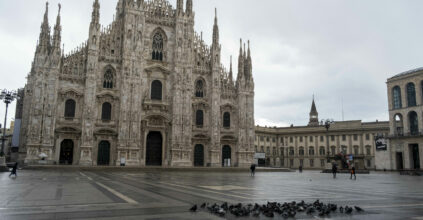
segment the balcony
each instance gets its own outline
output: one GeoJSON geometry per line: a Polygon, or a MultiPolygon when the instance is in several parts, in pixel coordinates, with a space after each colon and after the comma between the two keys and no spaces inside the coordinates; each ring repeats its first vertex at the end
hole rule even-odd
{"type": "Polygon", "coordinates": [[[423,132],[417,131],[419,132],[409,132],[401,133],[403,132],[399,133],[400,132],[393,134],[389,135],[388,138],[404,138],[417,137],[421,137],[423,136],[423,132]]]}

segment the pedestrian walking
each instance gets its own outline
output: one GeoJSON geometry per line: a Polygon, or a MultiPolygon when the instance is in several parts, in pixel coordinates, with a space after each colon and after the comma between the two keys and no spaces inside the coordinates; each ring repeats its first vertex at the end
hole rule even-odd
{"type": "Polygon", "coordinates": [[[303,170],[303,166],[301,164],[299,167],[299,171],[301,174],[303,170]]]}
{"type": "Polygon", "coordinates": [[[17,176],[17,170],[18,164],[16,161],[9,176],[10,178],[11,175],[15,175],[16,178],[17,176]]]}
{"type": "Polygon", "coordinates": [[[352,165],[350,178],[351,180],[354,174],[354,180],[356,180],[356,173],[354,165],[353,167],[352,165]]]}
{"type": "Polygon", "coordinates": [[[337,168],[336,163],[334,163],[333,162],[332,167],[333,178],[336,178],[337,168]]]}
{"type": "Polygon", "coordinates": [[[255,172],[256,166],[255,164],[251,164],[250,168],[251,174],[251,176],[255,176],[255,172]]]}

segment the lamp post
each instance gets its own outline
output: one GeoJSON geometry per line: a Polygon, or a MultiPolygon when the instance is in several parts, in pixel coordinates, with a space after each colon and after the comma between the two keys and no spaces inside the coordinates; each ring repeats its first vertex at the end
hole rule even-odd
{"type": "Polygon", "coordinates": [[[6,137],[5,139],[6,133],[7,114],[8,112],[8,105],[12,102],[17,98],[17,94],[16,91],[10,91],[5,89],[1,92],[0,96],[0,100],[4,100],[3,101],[6,105],[6,107],[4,123],[3,133],[2,142],[0,154],[0,157],[4,157],[4,148],[6,137]]]}

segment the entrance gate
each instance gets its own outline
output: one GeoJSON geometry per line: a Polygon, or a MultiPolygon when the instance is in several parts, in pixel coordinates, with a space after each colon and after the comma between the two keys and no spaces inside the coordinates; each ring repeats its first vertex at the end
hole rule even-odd
{"type": "Polygon", "coordinates": [[[102,141],[99,143],[98,150],[98,158],[97,165],[109,165],[110,163],[110,143],[107,141],[102,141]]]}
{"type": "Polygon", "coordinates": [[[204,146],[200,144],[196,145],[195,144],[194,155],[194,166],[204,166],[204,146]]]}
{"type": "Polygon", "coordinates": [[[397,152],[396,155],[396,160],[397,170],[402,170],[403,168],[403,153],[401,152],[397,152]]]}
{"type": "Polygon", "coordinates": [[[73,161],[73,151],[74,145],[73,141],[69,139],[64,139],[61,144],[60,153],[59,164],[70,165],[72,165],[73,161]]]}
{"type": "Polygon", "coordinates": [[[222,152],[222,167],[226,166],[225,165],[225,159],[229,159],[230,161],[231,157],[231,150],[230,146],[226,145],[224,147],[223,145],[222,152]]]}
{"type": "Polygon", "coordinates": [[[160,132],[150,132],[147,137],[146,158],[146,166],[162,166],[162,136],[160,132]]]}

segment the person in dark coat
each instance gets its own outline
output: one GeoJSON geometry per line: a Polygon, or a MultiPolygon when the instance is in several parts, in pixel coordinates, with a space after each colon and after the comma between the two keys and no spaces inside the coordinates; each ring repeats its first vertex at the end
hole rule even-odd
{"type": "Polygon", "coordinates": [[[353,167],[352,165],[350,178],[351,180],[354,175],[354,180],[356,180],[356,173],[354,165],[353,167]]]}
{"type": "Polygon", "coordinates": [[[336,163],[334,163],[333,162],[332,167],[333,178],[336,178],[337,168],[336,163]]]}
{"type": "Polygon", "coordinates": [[[10,178],[11,175],[15,175],[15,177],[17,177],[17,173],[16,170],[17,172],[18,163],[16,162],[12,168],[12,170],[9,176],[10,178]]]}
{"type": "Polygon", "coordinates": [[[254,164],[253,163],[250,167],[251,172],[251,176],[254,176],[255,174],[256,165],[254,164]]]}
{"type": "Polygon", "coordinates": [[[303,166],[301,164],[299,167],[299,171],[301,174],[303,170],[303,166]]]}

